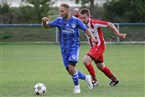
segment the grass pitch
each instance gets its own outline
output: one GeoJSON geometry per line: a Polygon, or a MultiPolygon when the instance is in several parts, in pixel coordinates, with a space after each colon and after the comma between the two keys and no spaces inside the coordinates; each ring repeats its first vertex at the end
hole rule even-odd
{"type": "MultiPolygon", "coordinates": [[[[81,94],[73,94],[73,83],[70,76],[67,73],[63,65],[59,48],[59,45],[45,44],[41,44],[19,43],[1,43],[0,64],[1,64],[0,69],[1,76],[0,85],[0,93],[1,97],[38,97],[33,93],[33,88],[36,83],[41,82],[45,84],[47,88],[47,93],[41,97],[144,97],[144,90],[145,84],[144,76],[145,72],[144,69],[144,65],[145,56],[144,58],[145,50],[144,45],[119,45],[107,44],[107,49],[105,53],[105,63],[119,79],[120,83],[114,87],[109,87],[110,80],[101,72],[97,69],[95,65],[94,66],[97,73],[97,77],[100,83],[98,87],[94,88],[93,90],[89,90],[87,86],[85,81],[80,81],[81,85],[81,94]]],[[[76,67],[85,74],[89,74],[83,64],[82,59],[83,61],[83,56],[87,53],[89,49],[89,45],[81,45],[79,62],[76,67]]]]}

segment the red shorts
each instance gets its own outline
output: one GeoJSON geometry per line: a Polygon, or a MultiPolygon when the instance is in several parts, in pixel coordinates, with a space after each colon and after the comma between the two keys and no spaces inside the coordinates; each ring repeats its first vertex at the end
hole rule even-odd
{"type": "Polygon", "coordinates": [[[100,63],[104,62],[104,55],[103,54],[106,48],[106,45],[104,44],[99,45],[101,46],[97,46],[97,45],[90,49],[90,51],[86,54],[88,55],[93,59],[95,63],[100,63]]]}

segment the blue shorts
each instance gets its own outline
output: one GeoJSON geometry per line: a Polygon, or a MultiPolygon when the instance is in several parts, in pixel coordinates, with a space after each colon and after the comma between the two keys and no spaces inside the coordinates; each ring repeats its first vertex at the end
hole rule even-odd
{"type": "Polygon", "coordinates": [[[63,62],[64,62],[64,65],[67,69],[70,61],[72,62],[76,62],[77,64],[79,55],[80,48],[78,47],[69,49],[63,50],[61,50],[63,62]]]}

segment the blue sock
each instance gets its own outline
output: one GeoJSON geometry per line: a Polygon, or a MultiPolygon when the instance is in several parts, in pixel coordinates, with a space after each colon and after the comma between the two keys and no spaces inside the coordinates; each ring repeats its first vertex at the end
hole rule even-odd
{"type": "Polygon", "coordinates": [[[81,72],[78,70],[78,73],[79,79],[85,80],[86,79],[86,75],[81,72]]]}
{"type": "Polygon", "coordinates": [[[76,87],[77,86],[79,85],[79,83],[78,72],[74,73],[76,74],[71,75],[74,83],[76,87]]]}

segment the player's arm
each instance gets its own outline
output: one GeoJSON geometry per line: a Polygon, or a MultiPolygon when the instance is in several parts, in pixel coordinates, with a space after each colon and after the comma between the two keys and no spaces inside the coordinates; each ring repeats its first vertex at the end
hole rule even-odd
{"type": "Polygon", "coordinates": [[[49,23],[48,25],[49,19],[50,18],[44,17],[42,19],[42,23],[44,28],[50,28],[49,23]]]}
{"type": "Polygon", "coordinates": [[[119,33],[119,32],[113,23],[109,22],[108,23],[108,27],[112,30],[115,35],[121,38],[126,38],[126,32],[125,34],[119,33]]]}
{"type": "Polygon", "coordinates": [[[90,38],[93,42],[97,42],[97,38],[96,40],[94,36],[92,33],[85,25],[79,18],[78,20],[78,24],[79,28],[80,28],[85,32],[88,37],[90,37],[90,38]]]}
{"type": "Polygon", "coordinates": [[[95,38],[91,31],[90,31],[87,27],[85,31],[84,29],[84,31],[89,38],[90,36],[90,38],[93,42],[97,42],[97,38],[96,40],[95,38]]]}

